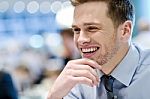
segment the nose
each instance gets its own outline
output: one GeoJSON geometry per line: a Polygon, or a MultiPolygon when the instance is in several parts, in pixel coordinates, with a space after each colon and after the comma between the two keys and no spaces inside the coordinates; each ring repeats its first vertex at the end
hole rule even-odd
{"type": "Polygon", "coordinates": [[[80,34],[78,38],[78,43],[81,45],[86,44],[90,42],[90,36],[86,33],[82,31],[80,31],[80,34]]]}

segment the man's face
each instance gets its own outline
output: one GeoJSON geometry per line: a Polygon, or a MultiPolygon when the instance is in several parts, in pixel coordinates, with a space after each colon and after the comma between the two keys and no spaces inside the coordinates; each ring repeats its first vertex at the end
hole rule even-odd
{"type": "Polygon", "coordinates": [[[115,56],[117,52],[120,47],[119,41],[117,35],[118,37],[118,30],[113,28],[115,27],[114,26],[112,21],[107,15],[107,5],[103,2],[88,2],[90,3],[85,3],[75,7],[74,18],[72,29],[73,27],[74,35],[74,40],[76,45],[80,52],[82,57],[84,58],[88,58],[96,61],[97,62],[101,65],[102,65],[106,63],[115,56]]]}

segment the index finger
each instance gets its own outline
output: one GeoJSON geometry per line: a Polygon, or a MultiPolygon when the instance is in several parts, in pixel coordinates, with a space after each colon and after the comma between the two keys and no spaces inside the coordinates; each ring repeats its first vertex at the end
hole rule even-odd
{"type": "Polygon", "coordinates": [[[102,70],[101,69],[101,65],[100,65],[95,61],[90,59],[84,58],[80,59],[77,59],[75,62],[78,64],[83,64],[88,65],[93,68],[96,69],[102,70]]]}

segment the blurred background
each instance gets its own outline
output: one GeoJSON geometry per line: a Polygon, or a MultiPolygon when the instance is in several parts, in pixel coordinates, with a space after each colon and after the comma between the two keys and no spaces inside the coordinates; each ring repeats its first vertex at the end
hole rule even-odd
{"type": "MultiPolygon", "coordinates": [[[[0,0],[0,70],[6,71],[11,74],[14,85],[17,90],[20,99],[45,99],[47,95],[49,89],[53,82],[59,74],[68,60],[73,59],[81,57],[80,56],[73,43],[72,38],[74,36],[66,34],[71,32],[69,28],[70,28],[72,22],[73,8],[68,0],[0,0]]],[[[133,41],[141,43],[143,40],[143,43],[138,45],[145,45],[146,48],[150,48],[150,43],[149,39],[150,35],[149,23],[150,19],[150,0],[133,0],[136,10],[136,22],[133,34],[133,41]]]]}

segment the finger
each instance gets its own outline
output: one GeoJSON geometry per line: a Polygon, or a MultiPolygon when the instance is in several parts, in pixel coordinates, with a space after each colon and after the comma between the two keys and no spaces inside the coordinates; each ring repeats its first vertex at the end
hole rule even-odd
{"type": "Polygon", "coordinates": [[[81,84],[85,84],[90,86],[93,87],[94,85],[91,79],[84,77],[74,77],[73,79],[76,83],[77,85],[77,83],[81,84]]]}
{"type": "Polygon", "coordinates": [[[94,69],[88,65],[75,65],[77,66],[72,66],[71,70],[72,69],[77,70],[87,70],[91,72],[91,73],[97,77],[98,77],[98,75],[96,71],[94,70],[96,69],[94,69]]]}
{"type": "Polygon", "coordinates": [[[99,83],[99,79],[98,76],[93,75],[90,71],[86,70],[70,70],[69,72],[71,73],[69,74],[75,77],[85,77],[91,79],[94,85],[97,85],[99,83]]]}
{"type": "Polygon", "coordinates": [[[101,66],[96,62],[93,60],[85,58],[80,59],[74,60],[72,62],[76,64],[82,64],[91,66],[93,68],[101,70],[101,66]]]}

